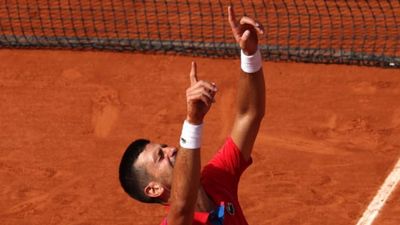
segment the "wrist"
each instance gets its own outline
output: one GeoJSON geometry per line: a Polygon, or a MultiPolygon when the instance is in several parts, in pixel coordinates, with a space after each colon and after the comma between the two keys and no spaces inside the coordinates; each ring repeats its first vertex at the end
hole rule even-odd
{"type": "Polygon", "coordinates": [[[182,127],[182,131],[180,139],[180,145],[182,148],[189,149],[199,149],[201,145],[202,133],[203,128],[203,124],[191,124],[189,121],[185,120],[182,127]]]}
{"type": "Polygon", "coordinates": [[[242,50],[245,55],[248,56],[254,55],[258,50],[258,48],[257,48],[254,50],[250,51],[243,49],[242,50]]]}
{"type": "Polygon", "coordinates": [[[203,123],[203,120],[201,119],[192,118],[188,116],[186,119],[186,121],[193,125],[199,125],[203,123]]]}
{"type": "Polygon", "coordinates": [[[247,52],[243,52],[245,51],[241,50],[241,69],[246,73],[253,73],[257,72],[261,69],[262,65],[262,59],[261,54],[259,49],[257,47],[257,50],[251,55],[247,55],[247,52]]]}

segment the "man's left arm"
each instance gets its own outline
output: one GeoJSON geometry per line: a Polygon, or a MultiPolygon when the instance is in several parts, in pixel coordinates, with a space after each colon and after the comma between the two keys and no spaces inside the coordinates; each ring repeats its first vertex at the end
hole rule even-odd
{"type": "Polygon", "coordinates": [[[190,74],[191,86],[186,90],[187,110],[187,116],[184,124],[180,141],[180,149],[177,156],[173,174],[170,202],[170,210],[167,217],[168,224],[173,225],[185,225],[192,224],[196,201],[197,201],[197,194],[200,183],[200,145],[203,120],[213,103],[214,97],[217,91],[215,84],[197,79],[197,67],[193,61],[190,74]]]}
{"type": "MultiPolygon", "coordinates": [[[[263,28],[254,20],[248,17],[242,17],[240,21],[237,21],[234,14],[233,7],[228,7],[229,18],[229,22],[231,26],[234,37],[241,47],[242,52],[242,71],[239,78],[236,112],[231,136],[234,142],[240,150],[243,156],[246,161],[250,159],[254,143],[258,133],[260,125],[265,113],[265,87],[263,71],[261,66],[257,71],[251,72],[244,72],[243,67],[249,66],[252,67],[254,65],[243,65],[250,62],[244,62],[243,57],[257,57],[258,45],[258,39],[257,34],[263,34],[263,28]]],[[[250,67],[250,71],[255,69],[250,67]]]]}

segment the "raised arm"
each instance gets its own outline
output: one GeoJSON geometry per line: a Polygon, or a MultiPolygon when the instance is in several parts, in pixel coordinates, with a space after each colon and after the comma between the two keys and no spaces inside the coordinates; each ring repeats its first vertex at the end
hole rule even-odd
{"type": "Polygon", "coordinates": [[[240,21],[236,20],[234,12],[232,7],[228,7],[229,22],[231,26],[234,38],[240,46],[243,55],[241,57],[242,69],[238,86],[238,90],[236,114],[232,131],[231,136],[233,140],[240,150],[246,161],[250,158],[254,143],[262,120],[265,112],[265,87],[262,66],[256,72],[244,72],[242,67],[250,67],[250,70],[254,68],[254,62],[248,63],[248,59],[244,59],[250,57],[250,61],[257,61],[258,47],[258,38],[257,34],[263,34],[264,32],[263,27],[254,20],[248,17],[242,17],[240,21]]]}
{"type": "Polygon", "coordinates": [[[186,91],[187,105],[187,117],[183,127],[180,142],[181,146],[178,152],[173,174],[170,203],[170,211],[167,217],[167,221],[168,225],[185,225],[192,224],[195,206],[200,183],[200,151],[201,131],[204,117],[209,110],[213,102],[214,96],[217,90],[214,84],[203,81],[198,81],[196,69],[196,65],[193,61],[190,75],[191,85],[186,91]]]}

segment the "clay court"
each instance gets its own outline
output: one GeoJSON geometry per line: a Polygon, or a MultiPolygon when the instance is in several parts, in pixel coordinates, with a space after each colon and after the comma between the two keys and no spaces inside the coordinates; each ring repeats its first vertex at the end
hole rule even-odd
{"type": "MultiPolygon", "coordinates": [[[[0,225],[129,225],[158,225],[167,213],[162,206],[141,204],[128,197],[120,186],[118,178],[119,163],[125,149],[134,139],[144,137],[153,141],[177,146],[183,120],[186,116],[185,91],[189,84],[190,61],[195,60],[198,65],[199,78],[217,83],[219,89],[214,106],[206,117],[202,154],[202,165],[210,159],[228,136],[232,126],[237,83],[240,70],[237,47],[232,38],[224,12],[229,1],[98,1],[75,0],[63,1],[9,1],[0,3],[0,225]]],[[[253,151],[253,165],[243,174],[239,188],[239,197],[249,225],[356,225],[382,187],[388,200],[378,199],[379,213],[373,225],[400,225],[400,188],[396,186],[400,178],[400,73],[399,1],[273,1],[255,0],[247,4],[236,4],[238,15],[247,14],[259,18],[266,30],[265,38],[261,38],[267,94],[266,114],[253,151]]]]}
{"type": "MultiPolygon", "coordinates": [[[[148,137],[153,140],[177,145],[177,140],[185,114],[185,92],[191,60],[198,61],[199,78],[216,82],[220,90],[216,98],[217,102],[206,118],[202,163],[210,159],[229,133],[233,118],[233,107],[239,68],[239,60],[231,60],[121,53],[38,50],[0,50],[0,57],[0,150],[0,183],[1,187],[0,216],[3,225],[36,224],[130,224],[143,225],[158,224],[165,215],[164,207],[143,205],[129,198],[119,185],[118,176],[119,160],[128,144],[135,138],[148,137]]],[[[343,225],[356,223],[400,157],[400,70],[350,66],[264,62],[267,91],[267,112],[255,146],[254,163],[243,176],[240,185],[240,199],[249,224],[326,224],[343,225]]],[[[394,225],[400,223],[400,188],[393,193],[374,224],[394,225]]]]}

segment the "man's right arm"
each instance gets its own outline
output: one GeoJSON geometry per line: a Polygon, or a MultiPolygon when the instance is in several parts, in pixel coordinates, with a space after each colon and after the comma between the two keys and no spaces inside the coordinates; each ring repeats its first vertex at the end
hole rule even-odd
{"type": "Polygon", "coordinates": [[[194,213],[200,182],[200,142],[194,143],[192,148],[190,143],[182,144],[186,142],[193,142],[193,131],[201,136],[201,128],[204,116],[207,114],[213,102],[214,96],[217,90],[214,84],[203,81],[198,81],[196,69],[196,65],[193,61],[190,75],[191,85],[187,90],[186,94],[187,102],[187,116],[182,133],[181,142],[181,146],[178,153],[174,169],[170,201],[170,210],[167,219],[168,225],[185,225],[192,224],[194,213]],[[188,127],[189,130],[189,139],[185,141],[185,131],[188,127]]]}
{"type": "Polygon", "coordinates": [[[236,20],[233,8],[229,6],[228,10],[229,20],[234,37],[242,50],[242,72],[240,76],[238,87],[238,95],[236,111],[236,115],[232,129],[231,136],[237,146],[240,150],[243,156],[246,161],[250,159],[254,144],[263,118],[265,113],[265,86],[261,57],[258,48],[258,38],[257,34],[262,34],[264,33],[262,25],[261,25],[251,18],[247,17],[242,17],[240,21],[236,20]]]}

